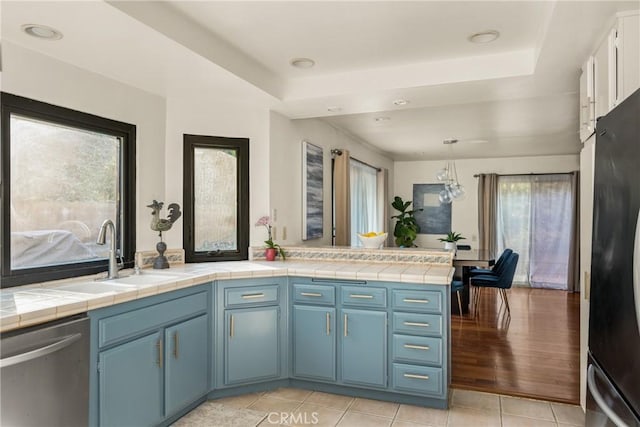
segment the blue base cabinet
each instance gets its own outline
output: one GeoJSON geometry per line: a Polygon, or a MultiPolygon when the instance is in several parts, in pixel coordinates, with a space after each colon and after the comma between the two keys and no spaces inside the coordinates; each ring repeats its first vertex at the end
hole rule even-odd
{"type": "Polygon", "coordinates": [[[341,378],[343,383],[384,388],[387,384],[387,312],[377,311],[349,309],[342,309],[341,364],[341,378]]]}
{"type": "Polygon", "coordinates": [[[148,335],[115,347],[100,353],[99,358],[99,404],[100,426],[149,426],[156,425],[163,420],[163,403],[162,388],[163,374],[161,364],[161,351],[162,339],[159,332],[148,335]]]}
{"type": "Polygon", "coordinates": [[[286,330],[287,308],[286,278],[261,278],[259,279],[237,279],[217,281],[214,286],[214,305],[216,309],[216,324],[214,338],[216,354],[214,382],[216,390],[259,383],[286,378],[288,373],[288,363],[287,350],[288,342],[286,330]]]}
{"type": "Polygon", "coordinates": [[[210,284],[125,303],[88,312],[91,322],[91,363],[93,367],[90,372],[91,393],[90,402],[90,425],[111,426],[154,426],[168,422],[206,396],[210,389],[210,341],[211,331],[210,284]]]}
{"type": "Polygon", "coordinates": [[[327,381],[336,381],[336,309],[331,307],[294,305],[292,315],[293,377],[327,381]]]}

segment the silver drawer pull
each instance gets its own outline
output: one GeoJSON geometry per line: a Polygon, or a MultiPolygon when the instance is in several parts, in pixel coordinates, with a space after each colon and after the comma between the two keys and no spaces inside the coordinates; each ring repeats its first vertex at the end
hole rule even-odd
{"type": "Polygon", "coordinates": [[[411,322],[404,322],[403,324],[406,326],[411,326],[424,327],[428,327],[430,326],[429,323],[411,322]]]}
{"type": "Polygon", "coordinates": [[[411,349],[426,350],[430,350],[430,348],[429,346],[425,346],[409,344],[405,344],[404,347],[405,348],[411,349]]]}
{"type": "Polygon", "coordinates": [[[404,374],[404,377],[407,378],[415,379],[428,380],[430,379],[429,376],[425,375],[411,374],[404,374]]]}
{"type": "Polygon", "coordinates": [[[301,296],[312,297],[322,297],[322,294],[320,293],[305,292],[301,292],[300,294],[301,296]]]}
{"type": "Polygon", "coordinates": [[[373,299],[374,297],[373,295],[359,294],[350,294],[350,298],[370,299],[373,299]]]}
{"type": "Polygon", "coordinates": [[[409,303],[419,303],[428,304],[430,301],[427,299],[414,299],[406,298],[402,300],[404,301],[402,302],[409,303]]]}
{"type": "Polygon", "coordinates": [[[242,295],[242,298],[245,299],[261,298],[265,296],[264,293],[257,293],[253,294],[246,294],[242,295]]]}

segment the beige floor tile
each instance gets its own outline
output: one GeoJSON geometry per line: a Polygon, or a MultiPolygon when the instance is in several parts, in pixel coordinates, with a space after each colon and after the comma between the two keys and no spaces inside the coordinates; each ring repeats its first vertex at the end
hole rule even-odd
{"type": "Polygon", "coordinates": [[[471,426],[476,427],[501,427],[501,421],[500,414],[496,412],[460,407],[453,407],[449,410],[448,427],[467,427],[471,426]]]}
{"type": "Polygon", "coordinates": [[[295,426],[307,426],[312,425],[318,427],[334,427],[340,420],[345,412],[342,410],[335,409],[305,402],[294,412],[294,415],[298,417],[296,422],[290,422],[290,425],[295,426]]]}
{"type": "Polygon", "coordinates": [[[347,411],[337,425],[339,427],[390,427],[393,419],[357,412],[347,411]]]}
{"type": "Polygon", "coordinates": [[[237,396],[221,398],[214,401],[225,406],[236,408],[247,408],[261,397],[263,393],[251,393],[237,396]]]}
{"type": "Polygon", "coordinates": [[[563,404],[555,403],[551,403],[551,406],[556,418],[556,421],[559,423],[581,426],[585,426],[585,414],[580,406],[563,404]]]}
{"type": "Polygon", "coordinates": [[[333,394],[315,391],[311,395],[306,398],[305,403],[308,403],[331,408],[344,411],[349,407],[354,400],[352,397],[333,394]]]}
{"type": "Polygon", "coordinates": [[[300,406],[300,402],[290,401],[266,396],[262,396],[247,408],[250,409],[264,412],[265,413],[277,412],[284,413],[290,413],[296,410],[300,406]]]}
{"type": "Polygon", "coordinates": [[[300,389],[292,388],[278,388],[278,389],[271,391],[265,393],[265,396],[295,401],[302,402],[310,395],[313,393],[312,391],[300,389]]]}
{"type": "Polygon", "coordinates": [[[443,427],[447,425],[448,415],[448,410],[442,410],[402,404],[399,408],[395,420],[400,421],[407,421],[417,423],[421,425],[426,425],[436,427],[443,427]]]}
{"type": "Polygon", "coordinates": [[[454,389],[452,394],[451,405],[453,407],[465,407],[469,408],[500,412],[500,400],[498,395],[487,393],[466,390],[454,389]]]}
{"type": "Polygon", "coordinates": [[[536,400],[518,398],[505,396],[501,396],[502,413],[505,414],[528,417],[544,420],[555,421],[555,419],[549,402],[536,400]]]}
{"type": "Polygon", "coordinates": [[[360,398],[356,398],[355,400],[349,408],[349,411],[353,411],[379,416],[391,418],[395,417],[396,414],[400,405],[396,403],[360,398]]]}
{"type": "Polygon", "coordinates": [[[502,427],[557,427],[556,423],[552,421],[547,421],[538,419],[523,417],[512,415],[502,414],[502,427]]]}
{"type": "Polygon", "coordinates": [[[425,427],[425,424],[419,424],[414,422],[398,420],[394,420],[391,426],[392,427],[425,427]]]}

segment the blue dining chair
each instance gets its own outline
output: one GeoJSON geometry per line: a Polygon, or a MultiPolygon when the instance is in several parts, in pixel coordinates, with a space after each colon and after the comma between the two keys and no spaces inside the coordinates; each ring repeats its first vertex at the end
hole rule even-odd
{"type": "Polygon", "coordinates": [[[505,304],[508,313],[510,316],[510,308],[506,292],[506,290],[511,288],[519,257],[518,253],[512,252],[504,262],[500,274],[482,274],[470,277],[470,285],[476,288],[473,299],[475,315],[477,316],[479,312],[480,297],[482,289],[487,288],[494,288],[498,289],[500,295],[505,304]]]}
{"type": "Polygon", "coordinates": [[[461,296],[460,292],[464,290],[464,285],[462,281],[457,280],[453,280],[451,284],[451,293],[455,292],[457,295],[457,299],[459,310],[459,315],[461,316],[463,315],[462,308],[461,300],[461,296]]]}
{"type": "Polygon", "coordinates": [[[482,274],[494,274],[499,275],[502,270],[504,266],[504,263],[509,256],[513,253],[512,249],[506,248],[502,253],[494,265],[491,269],[486,269],[482,268],[474,267],[469,270],[469,274],[471,277],[482,274]]]}

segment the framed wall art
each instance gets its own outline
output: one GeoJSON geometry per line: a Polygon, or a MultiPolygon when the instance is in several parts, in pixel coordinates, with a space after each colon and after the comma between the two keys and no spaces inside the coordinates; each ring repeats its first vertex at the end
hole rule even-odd
{"type": "Polygon", "coordinates": [[[420,229],[419,234],[433,234],[437,235],[446,234],[451,231],[451,222],[452,204],[441,204],[439,200],[439,194],[444,188],[444,184],[413,184],[413,209],[423,209],[423,211],[415,213],[415,217],[420,229]]]}
{"type": "Polygon", "coordinates": [[[302,239],[307,240],[323,238],[323,163],[324,159],[322,147],[317,146],[307,141],[302,141],[302,163],[303,169],[302,174],[303,182],[302,189],[303,207],[302,230],[302,239]]]}

